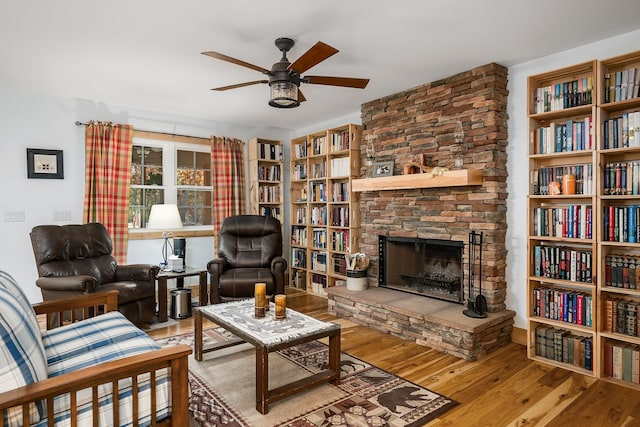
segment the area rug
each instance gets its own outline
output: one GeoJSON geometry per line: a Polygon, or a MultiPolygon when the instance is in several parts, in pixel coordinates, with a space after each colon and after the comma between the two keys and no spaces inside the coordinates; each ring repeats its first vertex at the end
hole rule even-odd
{"type": "MultiPolygon", "coordinates": [[[[238,346],[205,354],[202,363],[189,356],[190,409],[192,425],[207,426],[256,426],[289,426],[293,427],[322,426],[374,426],[415,427],[423,425],[456,405],[455,401],[380,369],[346,353],[341,353],[341,385],[324,384],[272,404],[267,414],[262,415],[255,408],[255,349],[246,343],[238,346]]],[[[315,341],[270,354],[269,359],[269,389],[274,388],[325,369],[328,363],[328,345],[315,341]]],[[[212,328],[204,331],[204,345],[225,340],[233,336],[222,328],[212,328]]],[[[162,345],[187,344],[193,346],[193,334],[184,334],[157,341],[162,345]]]]}

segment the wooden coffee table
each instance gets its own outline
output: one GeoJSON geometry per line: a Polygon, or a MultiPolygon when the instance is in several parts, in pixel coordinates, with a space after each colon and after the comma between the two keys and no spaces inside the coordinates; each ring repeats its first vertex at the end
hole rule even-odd
{"type": "Polygon", "coordinates": [[[271,309],[264,318],[256,318],[254,314],[254,299],[212,305],[196,308],[194,314],[195,358],[198,362],[203,360],[203,354],[246,342],[252,344],[256,351],[256,409],[263,414],[268,413],[268,405],[291,395],[306,390],[322,383],[329,382],[336,385],[340,383],[340,325],[321,321],[287,308],[287,318],[277,321],[273,316],[274,309],[272,304],[271,309]],[[268,357],[269,353],[325,337],[329,338],[329,360],[328,369],[271,390],[268,389],[268,357]],[[206,318],[234,334],[238,338],[218,343],[203,349],[203,318],[206,318]]]}

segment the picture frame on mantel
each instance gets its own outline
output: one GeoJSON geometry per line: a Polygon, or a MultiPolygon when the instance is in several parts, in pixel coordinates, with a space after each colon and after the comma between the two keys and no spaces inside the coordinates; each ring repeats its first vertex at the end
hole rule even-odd
{"type": "Polygon", "coordinates": [[[29,179],[64,179],[63,156],[63,150],[41,149],[27,148],[27,175],[29,179]]]}
{"type": "Polygon", "coordinates": [[[390,160],[391,161],[378,161],[373,163],[372,173],[372,177],[384,177],[393,175],[394,161],[390,160]]]}

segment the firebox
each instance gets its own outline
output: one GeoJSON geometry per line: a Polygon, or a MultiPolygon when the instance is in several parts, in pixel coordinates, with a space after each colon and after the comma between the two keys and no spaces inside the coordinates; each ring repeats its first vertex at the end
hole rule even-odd
{"type": "Polygon", "coordinates": [[[463,254],[465,244],[461,241],[386,236],[380,235],[379,240],[379,286],[458,303],[463,303],[463,254]]]}

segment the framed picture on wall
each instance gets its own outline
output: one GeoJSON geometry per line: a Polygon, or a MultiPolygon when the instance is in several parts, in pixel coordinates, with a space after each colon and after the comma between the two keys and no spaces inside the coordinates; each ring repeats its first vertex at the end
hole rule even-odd
{"type": "Polygon", "coordinates": [[[27,148],[27,166],[28,178],[51,179],[64,179],[63,158],[63,151],[61,150],[39,149],[27,148]]]}
{"type": "Polygon", "coordinates": [[[372,176],[375,177],[393,176],[394,161],[393,160],[389,161],[373,162],[372,176]]]}

